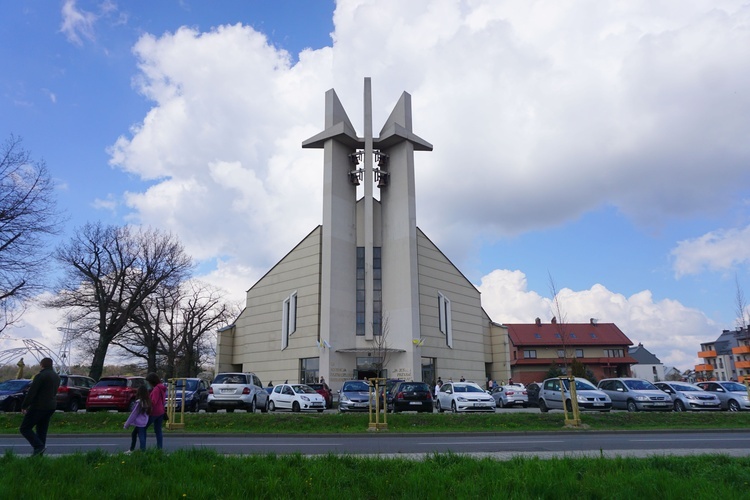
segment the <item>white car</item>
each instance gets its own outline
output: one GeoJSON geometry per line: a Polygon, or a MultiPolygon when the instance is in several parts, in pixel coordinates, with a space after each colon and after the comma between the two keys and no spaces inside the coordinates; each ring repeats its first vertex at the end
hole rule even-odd
{"type": "MultiPolygon", "coordinates": [[[[558,409],[563,410],[563,404],[568,411],[572,411],[571,390],[571,384],[569,379],[549,378],[544,381],[541,388],[538,399],[538,405],[542,413],[546,413],[551,409],[558,409]]],[[[609,396],[604,392],[599,390],[587,380],[582,378],[575,378],[575,386],[578,406],[580,410],[588,410],[608,412],[612,409],[612,402],[609,396]]]]}
{"type": "Polygon", "coordinates": [[[325,398],[306,384],[279,384],[274,387],[269,397],[269,410],[274,411],[278,409],[288,409],[297,412],[304,410],[314,410],[319,412],[323,412],[326,406],[325,398]]]}
{"type": "Polygon", "coordinates": [[[449,410],[453,412],[482,411],[494,412],[496,405],[495,399],[477,384],[469,382],[449,382],[443,384],[437,395],[436,405],[438,412],[443,412],[449,410]]]}

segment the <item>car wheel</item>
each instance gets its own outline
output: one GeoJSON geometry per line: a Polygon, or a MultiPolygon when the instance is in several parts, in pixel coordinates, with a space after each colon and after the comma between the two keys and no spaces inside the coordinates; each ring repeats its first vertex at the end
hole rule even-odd
{"type": "Polygon", "coordinates": [[[276,409],[274,401],[269,401],[268,406],[269,411],[274,412],[276,409]]]}
{"type": "Polygon", "coordinates": [[[257,412],[256,411],[257,406],[256,405],[256,400],[254,397],[248,409],[248,412],[253,413],[257,412]]]}
{"type": "Polygon", "coordinates": [[[728,404],[728,410],[732,412],[736,412],[740,411],[740,406],[738,402],[734,400],[730,400],[728,404]]]}
{"type": "Polygon", "coordinates": [[[267,413],[269,408],[269,400],[267,399],[264,406],[260,408],[261,413],[267,413]]]}
{"type": "Polygon", "coordinates": [[[572,412],[573,411],[573,407],[572,402],[569,398],[567,401],[566,399],[566,408],[568,412],[572,412]]]}
{"type": "Polygon", "coordinates": [[[627,403],[627,411],[630,412],[637,412],[638,410],[638,408],[634,400],[628,400],[627,403]]]}
{"type": "Polygon", "coordinates": [[[539,408],[541,413],[547,413],[549,410],[544,400],[542,399],[541,398],[538,402],[539,408]]]}
{"type": "Polygon", "coordinates": [[[457,407],[455,401],[452,401],[451,404],[451,410],[453,413],[457,413],[458,412],[457,407]]]}
{"type": "Polygon", "coordinates": [[[75,398],[70,401],[70,402],[67,409],[68,412],[77,412],[79,409],[79,401],[75,398]]]}
{"type": "Polygon", "coordinates": [[[437,410],[439,413],[443,413],[445,411],[442,408],[439,400],[436,401],[436,406],[437,410]]]}
{"type": "Polygon", "coordinates": [[[227,408],[226,411],[228,413],[232,413],[234,412],[234,408],[227,408]]]}
{"type": "Polygon", "coordinates": [[[674,404],[674,411],[678,412],[682,412],[685,411],[685,406],[683,402],[679,400],[676,400],[674,404]]]}
{"type": "Polygon", "coordinates": [[[500,408],[504,408],[504,403],[502,399],[498,399],[496,405],[496,407],[500,408]]]}
{"type": "Polygon", "coordinates": [[[295,412],[299,412],[300,410],[300,406],[298,402],[296,401],[294,401],[292,407],[292,411],[295,412]]]}

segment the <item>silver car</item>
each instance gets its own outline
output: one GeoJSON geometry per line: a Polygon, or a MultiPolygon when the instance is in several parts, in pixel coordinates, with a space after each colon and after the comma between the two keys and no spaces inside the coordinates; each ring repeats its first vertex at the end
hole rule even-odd
{"type": "MultiPolygon", "coordinates": [[[[570,379],[551,378],[545,380],[542,384],[539,394],[538,405],[541,412],[545,413],[551,409],[563,409],[563,403],[568,411],[572,411],[572,404],[570,388],[570,379]]],[[[608,412],[612,406],[612,402],[607,394],[599,390],[587,380],[582,378],[575,378],[575,386],[578,405],[580,410],[590,410],[608,412]]]]}
{"type": "Polygon", "coordinates": [[[515,385],[511,386],[495,386],[489,394],[495,399],[497,408],[502,408],[516,405],[526,407],[528,406],[528,395],[525,388],[515,385]]]}
{"type": "Polygon", "coordinates": [[[674,411],[682,412],[680,411],[716,410],[720,410],[721,406],[719,399],[713,394],[707,392],[694,385],[683,382],[656,382],[656,387],[669,394],[673,402],[674,411]]]}
{"type": "Polygon", "coordinates": [[[737,382],[731,381],[710,381],[708,382],[701,382],[694,384],[705,391],[715,395],[720,400],[722,409],[731,411],[750,410],[750,399],[748,396],[748,391],[746,386],[737,382]]]}
{"type": "Polygon", "coordinates": [[[667,411],[672,411],[673,407],[673,403],[671,397],[648,381],[643,379],[631,378],[613,378],[601,380],[598,384],[598,389],[606,393],[612,401],[612,407],[616,409],[625,409],[631,412],[648,410],[667,411]]]}
{"type": "Polygon", "coordinates": [[[371,407],[375,410],[375,398],[370,399],[370,386],[368,382],[361,380],[352,380],[344,382],[342,388],[339,392],[339,404],[338,408],[340,413],[352,411],[369,411],[371,407]]]}
{"type": "Polygon", "coordinates": [[[207,407],[206,412],[214,412],[222,408],[232,413],[235,409],[244,409],[251,413],[258,409],[265,413],[268,408],[268,394],[265,390],[259,378],[253,373],[231,373],[218,373],[208,390],[207,407]]]}

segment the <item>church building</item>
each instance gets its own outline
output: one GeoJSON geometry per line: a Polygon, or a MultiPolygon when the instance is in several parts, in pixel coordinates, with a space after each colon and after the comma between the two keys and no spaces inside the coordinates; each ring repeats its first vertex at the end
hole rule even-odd
{"type": "Polygon", "coordinates": [[[416,225],[415,152],[432,152],[433,146],[412,131],[411,95],[403,93],[377,136],[373,135],[370,78],[364,79],[364,136],[358,136],[333,88],[325,94],[325,130],[303,142],[302,148],[323,149],[323,224],[315,228],[246,292],[246,306],[233,324],[217,332],[216,372],[239,371],[256,373],[263,382],[317,382],[322,376],[335,391],[347,380],[379,376],[434,383],[437,379],[472,380],[483,386],[488,377],[500,380],[511,378],[507,328],[492,322],[481,306],[480,292],[416,225]],[[358,198],[358,185],[363,195],[358,198]]]}

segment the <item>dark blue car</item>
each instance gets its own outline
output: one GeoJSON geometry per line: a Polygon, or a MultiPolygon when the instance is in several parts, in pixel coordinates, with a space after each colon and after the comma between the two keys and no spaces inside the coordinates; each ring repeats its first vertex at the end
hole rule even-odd
{"type": "Polygon", "coordinates": [[[14,380],[8,380],[0,383],[0,410],[7,412],[20,412],[22,404],[31,383],[31,379],[16,379],[14,380]]]}

